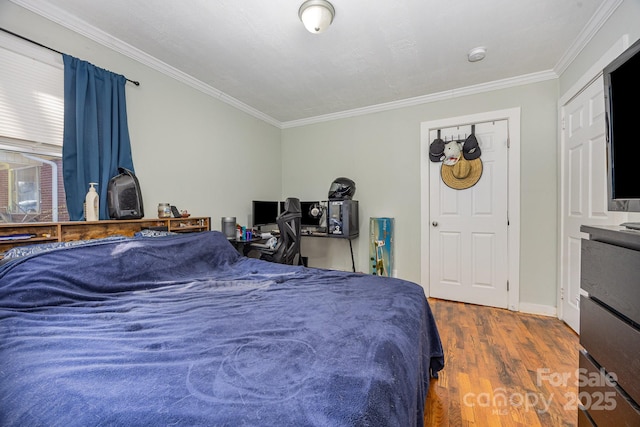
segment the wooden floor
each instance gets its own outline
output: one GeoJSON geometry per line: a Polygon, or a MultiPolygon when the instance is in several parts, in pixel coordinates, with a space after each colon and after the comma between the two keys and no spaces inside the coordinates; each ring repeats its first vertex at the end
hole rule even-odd
{"type": "Polygon", "coordinates": [[[517,313],[506,310],[433,299],[429,299],[440,333],[445,355],[445,366],[438,379],[432,379],[425,407],[425,426],[575,426],[577,422],[576,398],[577,394],[579,337],[558,318],[517,313]]]}

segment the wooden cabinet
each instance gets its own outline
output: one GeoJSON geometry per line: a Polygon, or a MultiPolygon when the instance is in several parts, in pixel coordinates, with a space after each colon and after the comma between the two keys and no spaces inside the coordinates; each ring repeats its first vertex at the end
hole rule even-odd
{"type": "Polygon", "coordinates": [[[169,223],[167,225],[168,231],[177,232],[193,232],[206,231],[210,230],[210,217],[195,217],[193,218],[172,218],[165,220],[169,223]]]}
{"type": "Polygon", "coordinates": [[[579,415],[579,426],[639,426],[640,422],[640,357],[640,232],[621,229],[620,227],[600,227],[582,226],[580,230],[590,234],[590,240],[582,240],[581,261],[581,288],[589,294],[581,297],[580,316],[580,342],[583,348],[579,355],[581,380],[579,386],[579,396],[583,406],[579,415]]]}
{"type": "Polygon", "coordinates": [[[163,227],[169,231],[182,233],[207,231],[211,229],[209,217],[191,217],[187,218],[169,218],[122,220],[108,220],[89,222],[81,221],[38,223],[24,223],[0,224],[0,256],[9,249],[19,245],[93,239],[116,235],[121,235],[132,237],[135,233],[144,229],[163,227]]]}

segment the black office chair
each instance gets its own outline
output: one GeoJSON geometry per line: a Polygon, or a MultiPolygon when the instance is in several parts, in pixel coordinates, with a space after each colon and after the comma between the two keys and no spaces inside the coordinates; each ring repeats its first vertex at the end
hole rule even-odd
{"type": "Polygon", "coordinates": [[[298,198],[287,198],[284,203],[284,211],[277,217],[276,222],[280,232],[276,246],[272,250],[268,249],[261,249],[262,253],[260,259],[273,262],[292,265],[302,265],[302,260],[300,252],[301,236],[301,221],[302,215],[300,202],[298,198]]]}

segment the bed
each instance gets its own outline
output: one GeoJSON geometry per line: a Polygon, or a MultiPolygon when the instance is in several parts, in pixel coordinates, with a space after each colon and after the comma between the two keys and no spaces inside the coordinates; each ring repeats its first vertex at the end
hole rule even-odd
{"type": "Polygon", "coordinates": [[[240,256],[221,232],[212,231],[172,236],[98,239],[61,247],[34,248],[4,260],[0,266],[0,426],[186,425],[190,426],[422,426],[424,405],[430,378],[443,368],[443,352],[437,328],[420,285],[398,279],[272,263],[240,256]]]}

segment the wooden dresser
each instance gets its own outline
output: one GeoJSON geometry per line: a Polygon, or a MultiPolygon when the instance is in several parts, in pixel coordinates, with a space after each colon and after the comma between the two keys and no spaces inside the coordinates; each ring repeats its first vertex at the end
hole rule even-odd
{"type": "Polygon", "coordinates": [[[582,240],[581,259],[581,288],[588,293],[588,297],[582,296],[580,306],[580,343],[583,348],[580,352],[579,398],[582,406],[579,410],[579,426],[640,426],[640,334],[640,231],[630,231],[618,226],[604,227],[581,226],[581,231],[589,234],[591,238],[582,240]]]}
{"type": "Polygon", "coordinates": [[[162,227],[169,231],[176,232],[197,232],[210,230],[210,217],[190,217],[183,218],[136,219],[132,220],[105,220],[89,222],[83,221],[28,223],[16,223],[0,224],[0,257],[9,249],[15,246],[40,243],[69,241],[101,238],[114,235],[122,235],[130,237],[143,229],[162,227]]]}

